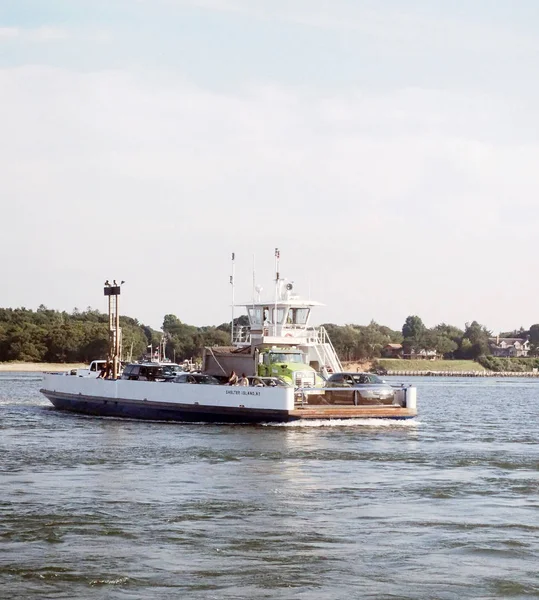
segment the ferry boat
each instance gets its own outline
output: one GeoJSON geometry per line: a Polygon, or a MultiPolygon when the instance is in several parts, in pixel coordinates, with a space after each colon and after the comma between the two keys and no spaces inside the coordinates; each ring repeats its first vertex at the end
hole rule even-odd
{"type": "Polygon", "coordinates": [[[150,420],[194,422],[247,423],[288,422],[302,420],[337,420],[381,418],[388,419],[408,419],[416,416],[416,396],[414,387],[402,387],[395,390],[395,402],[391,404],[358,405],[314,404],[302,401],[302,391],[289,387],[263,387],[216,385],[195,385],[170,382],[101,379],[48,373],[44,375],[42,392],[57,409],[104,417],[121,417],[150,420]]]}
{"type": "MultiPolygon", "coordinates": [[[[341,388],[333,386],[326,394],[325,379],[344,370],[324,327],[311,326],[311,310],[321,303],[295,295],[292,284],[280,278],[276,267],[275,296],[270,302],[257,299],[237,305],[247,308],[249,326],[235,328],[232,316],[231,346],[223,348],[212,347],[204,350],[202,372],[207,378],[171,378],[150,377],[136,365],[125,366],[121,378],[116,371],[111,378],[78,377],[67,374],[45,373],[41,391],[56,408],[91,415],[170,421],[241,423],[287,422],[302,420],[409,419],[417,415],[415,386],[396,385],[390,395],[363,394],[361,386],[352,385],[341,388]],[[217,377],[227,380],[232,371],[245,375],[249,385],[218,384],[217,377]],[[286,385],[273,386],[252,384],[265,379],[280,378],[286,385]]],[[[118,350],[119,319],[111,315],[111,350],[118,350]]],[[[118,297],[109,302],[109,311],[117,311],[118,297]]],[[[120,363],[114,356],[113,364],[120,363]]]]}

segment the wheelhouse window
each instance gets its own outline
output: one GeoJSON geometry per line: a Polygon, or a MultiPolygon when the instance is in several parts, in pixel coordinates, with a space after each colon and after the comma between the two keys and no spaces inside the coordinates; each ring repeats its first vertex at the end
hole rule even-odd
{"type": "Polygon", "coordinates": [[[282,324],[284,323],[285,313],[286,308],[276,308],[278,309],[273,308],[272,310],[273,318],[274,323],[278,324],[282,324]]]}
{"type": "Polygon", "coordinates": [[[310,312],[310,308],[290,308],[288,314],[287,322],[290,324],[301,325],[305,325],[308,320],[310,312]]]}
{"type": "Polygon", "coordinates": [[[250,307],[248,309],[248,313],[249,321],[252,328],[261,327],[262,323],[262,309],[258,307],[250,307]]]}

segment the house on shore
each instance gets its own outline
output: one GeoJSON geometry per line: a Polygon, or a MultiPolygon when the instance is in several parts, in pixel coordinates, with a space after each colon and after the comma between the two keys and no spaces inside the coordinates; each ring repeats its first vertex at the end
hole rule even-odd
{"type": "Polygon", "coordinates": [[[382,350],[382,356],[385,358],[394,358],[415,359],[436,360],[437,356],[437,350],[430,350],[422,349],[416,350],[412,348],[410,352],[406,352],[402,344],[388,343],[382,350]]]}
{"type": "Polygon", "coordinates": [[[528,339],[516,338],[502,338],[498,336],[495,338],[489,338],[489,345],[492,355],[496,357],[527,357],[530,350],[530,344],[528,339]]]}
{"type": "Polygon", "coordinates": [[[436,360],[438,357],[438,352],[434,349],[426,350],[428,349],[420,349],[418,350],[412,349],[410,354],[404,354],[402,358],[406,358],[416,360],[420,359],[429,360],[436,360]]]}
{"type": "Polygon", "coordinates": [[[383,347],[382,352],[382,356],[385,358],[403,358],[403,348],[402,344],[394,343],[389,343],[383,347]]]}

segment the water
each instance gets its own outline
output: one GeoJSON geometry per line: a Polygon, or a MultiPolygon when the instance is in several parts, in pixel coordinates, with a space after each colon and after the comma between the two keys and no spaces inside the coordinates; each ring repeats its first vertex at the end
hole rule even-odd
{"type": "Polygon", "coordinates": [[[39,376],[0,373],[0,599],[253,599],[266,598],[319,600],[361,598],[392,599],[539,598],[539,458],[536,417],[539,405],[539,380],[416,379],[420,415],[416,422],[369,421],[327,426],[232,426],[167,424],[92,418],[57,412],[39,395],[39,376]]]}

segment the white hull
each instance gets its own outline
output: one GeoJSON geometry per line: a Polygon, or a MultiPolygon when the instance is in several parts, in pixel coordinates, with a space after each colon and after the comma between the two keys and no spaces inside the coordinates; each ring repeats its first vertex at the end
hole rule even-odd
{"type": "Polygon", "coordinates": [[[93,415],[180,421],[257,422],[270,421],[288,421],[300,419],[317,418],[345,419],[350,418],[388,418],[401,419],[415,416],[415,389],[413,396],[414,406],[406,408],[399,406],[312,406],[295,407],[294,389],[285,387],[253,387],[179,384],[175,383],[96,379],[45,373],[42,392],[57,408],[93,415]]]}

